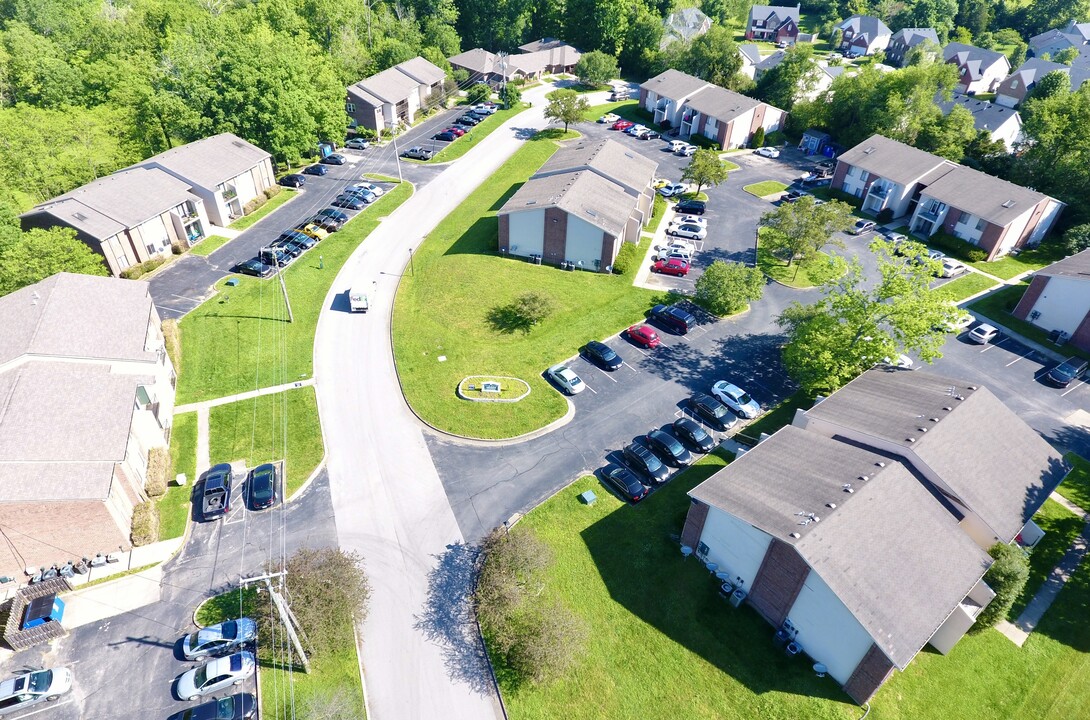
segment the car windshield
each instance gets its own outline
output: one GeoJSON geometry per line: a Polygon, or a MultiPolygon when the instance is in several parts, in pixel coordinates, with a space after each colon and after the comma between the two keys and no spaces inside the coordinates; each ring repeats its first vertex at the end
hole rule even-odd
{"type": "Polygon", "coordinates": [[[736,395],[736,399],[739,404],[746,405],[752,402],[752,398],[746,392],[742,391],[736,395]]]}
{"type": "Polygon", "coordinates": [[[577,375],[572,374],[567,377],[568,382],[574,387],[579,385],[583,382],[581,380],[577,375]]]}
{"type": "Polygon", "coordinates": [[[208,682],[208,667],[206,664],[195,671],[194,678],[194,685],[197,689],[202,687],[208,682]]]}
{"type": "Polygon", "coordinates": [[[53,674],[51,670],[46,670],[33,673],[29,676],[29,690],[32,692],[46,692],[52,683],[53,674]]]}
{"type": "Polygon", "coordinates": [[[230,662],[230,668],[232,672],[237,672],[241,671],[242,667],[242,661],[243,659],[241,654],[231,655],[230,662]]]}
{"type": "Polygon", "coordinates": [[[201,630],[193,633],[188,636],[189,646],[191,649],[195,649],[199,647],[201,642],[201,630]]]}

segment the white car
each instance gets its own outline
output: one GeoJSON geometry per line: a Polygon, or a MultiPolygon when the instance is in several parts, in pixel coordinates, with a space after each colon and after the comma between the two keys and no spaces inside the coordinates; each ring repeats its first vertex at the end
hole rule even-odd
{"type": "Polygon", "coordinates": [[[619,116],[613,113],[607,113],[601,117],[596,121],[599,123],[608,124],[612,124],[618,121],[620,118],[619,116]]]}
{"type": "Polygon", "coordinates": [[[946,323],[944,329],[948,332],[954,332],[958,333],[970,327],[975,320],[974,316],[966,312],[962,312],[946,323]]]}
{"type": "Polygon", "coordinates": [[[940,275],[944,278],[952,278],[968,272],[968,267],[964,264],[958,261],[947,258],[943,260],[940,275]]]}
{"type": "Polygon", "coordinates": [[[725,381],[718,381],[712,385],[711,392],[717,399],[738,415],[749,420],[756,417],[761,413],[761,407],[750,395],[740,388],[725,381]]]}
{"type": "Polygon", "coordinates": [[[928,250],[927,257],[931,260],[935,260],[941,262],[943,262],[946,258],[945,254],[939,251],[935,250],[928,250]]]}
{"type": "Polygon", "coordinates": [[[351,185],[346,188],[347,191],[362,191],[369,192],[375,196],[376,198],[384,194],[384,190],[380,186],[365,182],[355,184],[351,185]]]}
{"type": "Polygon", "coordinates": [[[904,354],[899,354],[896,359],[887,357],[883,359],[883,364],[890,366],[907,369],[913,368],[914,362],[912,358],[904,354]]]}
{"type": "Polygon", "coordinates": [[[366,149],[370,146],[370,142],[362,138],[353,138],[346,141],[345,148],[352,149],[362,150],[366,149]]]}
{"type": "Polygon", "coordinates": [[[703,240],[707,234],[706,228],[692,224],[682,224],[680,225],[672,225],[667,228],[666,234],[693,240],[703,240]]]}
{"type": "Polygon", "coordinates": [[[574,395],[583,391],[585,385],[575,372],[563,364],[550,367],[547,371],[547,374],[570,395],[574,395]]]}
{"type": "Polygon", "coordinates": [[[668,183],[659,189],[658,188],[658,193],[664,197],[670,197],[684,193],[688,189],[686,185],[679,183],[668,183]]]}
{"type": "Polygon", "coordinates": [[[696,248],[693,244],[682,239],[673,238],[665,245],[656,246],[655,249],[663,254],[671,252],[676,250],[690,253],[694,253],[696,248]]]}
{"type": "Polygon", "coordinates": [[[635,125],[623,131],[628,135],[635,136],[641,132],[649,130],[646,126],[640,125],[635,125]]]}
{"type": "Polygon", "coordinates": [[[690,144],[688,144],[680,148],[675,151],[675,154],[684,157],[690,157],[696,153],[697,147],[690,144]]]}
{"type": "Polygon", "coordinates": [[[177,696],[183,700],[194,701],[205,695],[211,694],[234,685],[240,685],[255,673],[256,665],[255,655],[247,651],[220,658],[216,658],[201,666],[186,672],[177,679],[177,696]]]}
{"type": "Polygon", "coordinates": [[[996,338],[999,333],[998,329],[991,325],[986,323],[982,323],[970,331],[967,336],[970,341],[979,344],[986,344],[996,338]]]}
{"type": "Polygon", "coordinates": [[[772,158],[778,158],[780,155],[780,150],[770,147],[761,147],[756,150],[755,154],[765,157],[772,158]]]}
{"type": "Polygon", "coordinates": [[[675,216],[670,220],[669,225],[693,224],[703,227],[707,227],[707,219],[702,216],[680,214],[675,216]]]}

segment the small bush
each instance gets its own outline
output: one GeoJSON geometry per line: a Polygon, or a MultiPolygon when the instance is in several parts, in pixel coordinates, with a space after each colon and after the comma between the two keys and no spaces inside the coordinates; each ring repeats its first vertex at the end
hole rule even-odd
{"type": "Polygon", "coordinates": [[[467,89],[467,102],[471,104],[477,104],[490,100],[492,95],[492,90],[490,86],[484,83],[478,83],[467,89]]]}
{"type": "Polygon", "coordinates": [[[641,261],[639,254],[639,246],[632,243],[624,242],[613,264],[613,272],[617,274],[627,274],[636,269],[641,261]]]}
{"type": "Polygon", "coordinates": [[[268,201],[264,196],[258,196],[249,202],[244,206],[243,213],[245,215],[251,214],[261,207],[268,201]]]}
{"type": "Polygon", "coordinates": [[[938,232],[930,237],[927,243],[941,250],[946,254],[967,262],[980,262],[987,259],[987,252],[971,243],[944,232],[938,232]]]}
{"type": "Polygon", "coordinates": [[[145,491],[150,497],[157,498],[165,494],[167,490],[167,474],[170,466],[169,453],[166,448],[152,448],[149,452],[147,467],[147,475],[145,483],[145,491]]]}
{"type": "Polygon", "coordinates": [[[161,326],[164,337],[164,341],[167,353],[171,360],[176,373],[179,373],[181,369],[181,358],[180,329],[176,319],[169,319],[162,321],[161,326]]]}
{"type": "Polygon", "coordinates": [[[698,134],[692,134],[689,139],[690,144],[703,148],[709,148],[717,150],[721,150],[720,144],[716,141],[712,140],[705,136],[698,134]]]}
{"type": "Polygon", "coordinates": [[[882,209],[877,216],[877,221],[882,224],[885,224],[891,222],[893,218],[893,210],[887,207],[882,209]]]}
{"type": "Polygon", "coordinates": [[[175,241],[171,246],[172,254],[176,255],[180,255],[184,253],[187,248],[181,241],[175,241]]]}
{"type": "Polygon", "coordinates": [[[266,199],[270,200],[281,192],[282,188],[278,185],[274,184],[265,190],[264,193],[266,199]]]}
{"type": "Polygon", "coordinates": [[[151,259],[140,264],[123,270],[120,274],[121,277],[127,279],[137,279],[159,267],[166,262],[165,256],[151,259]]]}
{"type": "Polygon", "coordinates": [[[155,503],[148,501],[139,504],[134,507],[132,522],[131,541],[134,546],[143,546],[154,542],[158,539],[159,525],[159,517],[155,503]]]}
{"type": "Polygon", "coordinates": [[[751,146],[755,148],[762,147],[765,141],[765,131],[763,127],[758,127],[754,132],[751,139],[751,146]]]}
{"type": "Polygon", "coordinates": [[[1029,576],[1029,564],[1028,559],[1022,549],[1016,546],[997,543],[987,550],[995,560],[984,576],[984,581],[996,594],[990,604],[982,610],[977,619],[975,627],[981,629],[989,627],[1006,617],[1015,600],[1022,594],[1029,576]]]}
{"type": "Polygon", "coordinates": [[[764,139],[765,144],[770,147],[774,147],[783,145],[786,139],[785,134],[781,131],[776,131],[767,134],[764,139]]]}
{"type": "Polygon", "coordinates": [[[1074,254],[1090,248],[1090,224],[1082,224],[1071,227],[1064,233],[1062,243],[1067,254],[1074,254]]]}
{"type": "MultiPolygon", "coordinates": [[[[366,619],[371,589],[364,569],[362,557],[355,553],[333,548],[315,550],[303,547],[288,558],[286,586],[291,606],[307,636],[304,641],[313,649],[349,646],[354,642],[353,627],[366,619]]],[[[279,617],[267,606],[266,611],[269,615],[264,626],[271,627],[279,623],[279,617]]],[[[274,571],[281,568],[269,567],[274,571]]]]}
{"type": "Polygon", "coordinates": [[[860,208],[862,204],[862,200],[844,191],[830,188],[827,191],[830,198],[834,200],[838,200],[846,203],[856,209],[860,208]]]}

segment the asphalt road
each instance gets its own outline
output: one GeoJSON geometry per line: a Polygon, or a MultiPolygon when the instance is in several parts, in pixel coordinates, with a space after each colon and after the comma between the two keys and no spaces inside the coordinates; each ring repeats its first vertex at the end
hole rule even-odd
{"type": "MultiPolygon", "coordinates": [[[[178,648],[181,636],[195,629],[191,615],[202,600],[236,586],[240,577],[258,574],[268,561],[279,557],[281,546],[288,555],[300,547],[328,547],[337,543],[328,479],[324,471],[293,501],[255,514],[238,505],[226,520],[194,524],[190,540],[176,556],[165,564],[159,601],[104,620],[75,628],[46,652],[36,648],[17,654],[5,664],[5,672],[15,672],[18,668],[69,666],[74,674],[74,690],[50,708],[47,720],[104,720],[165,718],[197,703],[182,702],[173,697],[174,682],[183,672],[200,664],[182,661],[178,648]]],[[[12,718],[35,717],[40,705],[12,718]]],[[[254,680],[249,680],[240,690],[254,692],[254,680]]],[[[216,697],[232,694],[234,690],[218,693],[216,697]]]]}

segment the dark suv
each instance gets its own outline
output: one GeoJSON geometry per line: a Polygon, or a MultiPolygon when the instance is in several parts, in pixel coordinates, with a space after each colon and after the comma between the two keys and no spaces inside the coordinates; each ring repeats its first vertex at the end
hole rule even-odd
{"type": "Polygon", "coordinates": [[[706,202],[695,200],[681,200],[675,207],[676,212],[679,214],[703,215],[706,210],[706,202]]]}
{"type": "Polygon", "coordinates": [[[204,519],[208,520],[217,518],[226,514],[230,508],[230,503],[232,472],[231,465],[222,463],[214,466],[207,472],[204,483],[202,499],[202,511],[204,519]]]}
{"type": "Polygon", "coordinates": [[[1069,386],[1071,382],[1083,376],[1088,367],[1088,362],[1078,357],[1070,357],[1062,363],[1051,370],[1044,377],[1045,381],[1051,385],[1061,388],[1065,388],[1069,386]]]}
{"type": "Polygon", "coordinates": [[[637,442],[634,442],[623,449],[624,460],[631,468],[656,483],[662,483],[666,481],[669,473],[668,469],[658,457],[646,446],[637,442]]]}
{"type": "Polygon", "coordinates": [[[736,421],[735,415],[723,404],[713,397],[702,393],[697,393],[690,398],[690,405],[694,413],[714,428],[723,431],[734,425],[736,421]]]}
{"type": "Polygon", "coordinates": [[[650,310],[649,317],[666,329],[678,335],[685,335],[696,323],[696,318],[691,314],[677,306],[656,305],[650,310]]]}

